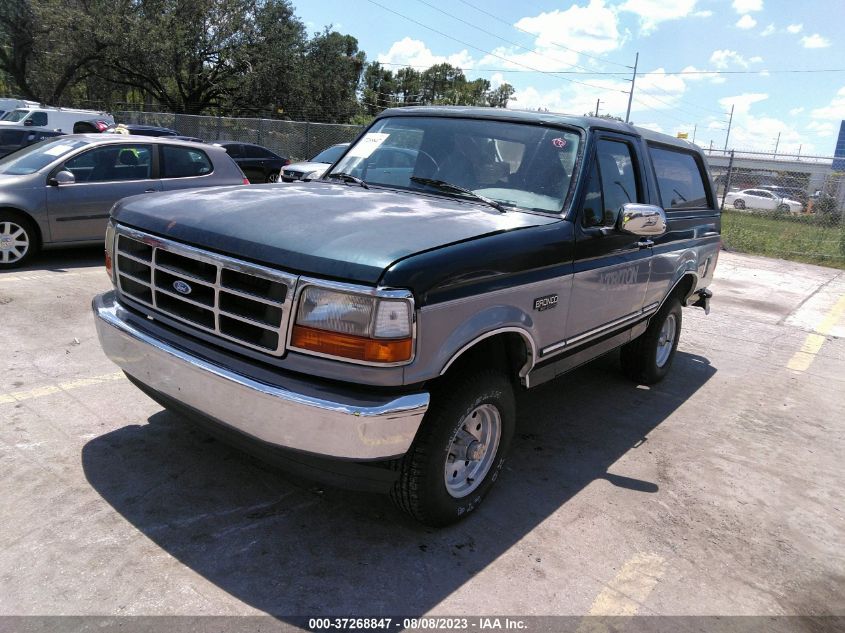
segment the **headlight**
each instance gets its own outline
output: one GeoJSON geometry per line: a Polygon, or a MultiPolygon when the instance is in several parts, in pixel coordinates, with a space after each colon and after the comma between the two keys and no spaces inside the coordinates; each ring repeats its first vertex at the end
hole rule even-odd
{"type": "Polygon", "coordinates": [[[295,322],[292,330],[290,347],[300,351],[343,358],[364,363],[397,364],[409,361],[413,354],[413,308],[410,294],[403,292],[391,292],[367,294],[312,285],[308,285],[300,294],[295,322]]]}

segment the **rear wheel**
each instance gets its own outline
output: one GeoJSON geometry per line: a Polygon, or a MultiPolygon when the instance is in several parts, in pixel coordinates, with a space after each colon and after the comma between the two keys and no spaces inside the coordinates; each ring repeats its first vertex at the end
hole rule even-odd
{"type": "Polygon", "coordinates": [[[744,200],[740,199],[736,199],[733,204],[736,209],[745,209],[746,207],[744,200]]]}
{"type": "Polygon", "coordinates": [[[778,206],[778,211],[779,211],[783,213],[788,213],[792,210],[788,204],[783,203],[778,206]]]}
{"type": "Polygon", "coordinates": [[[399,477],[390,495],[398,507],[422,523],[437,527],[454,523],[477,508],[497,478],[509,448],[515,425],[515,403],[512,385],[504,373],[493,369],[474,371],[468,368],[467,374],[449,382],[448,388],[436,389],[432,395],[432,403],[412,447],[401,461],[399,477]]]}
{"type": "Polygon", "coordinates": [[[38,243],[36,230],[32,222],[27,219],[12,213],[0,211],[0,269],[9,269],[24,265],[37,251],[38,243]]]}
{"type": "Polygon", "coordinates": [[[645,333],[621,348],[621,358],[623,371],[631,379],[641,384],[654,384],[663,380],[668,373],[675,356],[680,335],[682,320],[682,309],[680,301],[676,296],[671,296],[652,319],[645,333]]]}
{"type": "Polygon", "coordinates": [[[271,183],[273,183],[278,182],[279,178],[279,173],[274,171],[270,171],[272,172],[269,172],[266,178],[266,182],[271,183]]]}

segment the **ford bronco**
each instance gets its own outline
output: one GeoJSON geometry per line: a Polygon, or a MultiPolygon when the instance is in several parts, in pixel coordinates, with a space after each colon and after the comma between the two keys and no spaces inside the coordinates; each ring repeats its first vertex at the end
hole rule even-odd
{"type": "Polygon", "coordinates": [[[385,110],[320,179],[312,182],[171,192],[124,199],[112,208],[105,255],[114,288],[93,301],[99,338],[106,353],[136,385],[160,404],[299,473],[342,485],[389,492],[398,506],[423,523],[438,526],[454,522],[478,507],[500,473],[516,426],[515,391],[534,387],[619,347],[623,372],[642,384],[660,382],[670,369],[681,332],[682,306],[709,308],[709,289],[720,248],[720,216],[704,156],[697,145],[606,119],[484,108],[423,107],[385,110]]]}

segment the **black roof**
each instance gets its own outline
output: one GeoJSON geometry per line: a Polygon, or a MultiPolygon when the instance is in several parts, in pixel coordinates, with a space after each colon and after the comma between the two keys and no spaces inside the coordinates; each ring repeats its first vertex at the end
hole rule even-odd
{"type": "Polygon", "coordinates": [[[527,123],[536,123],[554,125],[567,125],[586,129],[602,129],[636,134],[650,141],[700,151],[699,147],[685,140],[615,120],[597,117],[562,114],[542,111],[520,110],[504,108],[465,106],[412,106],[386,109],[377,118],[400,115],[425,116],[442,116],[472,118],[482,118],[527,123]]]}

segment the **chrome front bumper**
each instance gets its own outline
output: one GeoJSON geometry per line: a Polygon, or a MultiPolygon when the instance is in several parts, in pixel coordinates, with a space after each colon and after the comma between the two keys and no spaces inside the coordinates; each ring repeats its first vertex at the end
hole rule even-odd
{"type": "Polygon", "coordinates": [[[147,387],[195,410],[213,420],[272,445],[327,457],[356,460],[377,460],[402,456],[410,447],[429,404],[429,393],[394,396],[368,396],[364,399],[337,394],[315,385],[313,391],[319,395],[308,394],[281,379],[278,384],[268,384],[234,372],[156,338],[129,321],[130,314],[117,300],[113,291],[95,297],[92,304],[100,343],[107,356],[125,372],[147,387]]]}

